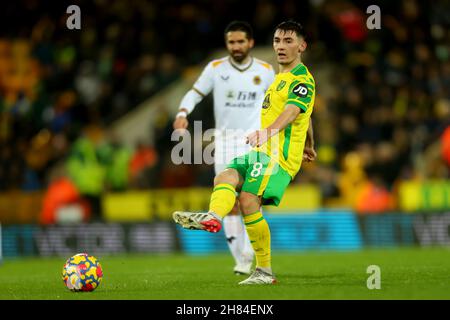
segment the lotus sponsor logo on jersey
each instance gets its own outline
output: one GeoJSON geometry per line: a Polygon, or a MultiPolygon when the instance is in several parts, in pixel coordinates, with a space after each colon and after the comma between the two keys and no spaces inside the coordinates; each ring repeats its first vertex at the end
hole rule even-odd
{"type": "Polygon", "coordinates": [[[278,91],[282,90],[286,84],[286,81],[282,80],[281,80],[276,89],[278,91]]]}
{"type": "Polygon", "coordinates": [[[262,108],[264,109],[268,109],[270,106],[270,94],[266,95],[266,96],[262,104],[262,108]]]}
{"type": "Polygon", "coordinates": [[[258,75],[254,77],[253,80],[253,81],[255,85],[259,85],[261,82],[261,80],[260,75],[259,77],[258,75]]]}
{"type": "Polygon", "coordinates": [[[308,94],[308,89],[306,85],[302,83],[298,83],[293,89],[292,92],[296,95],[301,98],[305,98],[308,94]]]}

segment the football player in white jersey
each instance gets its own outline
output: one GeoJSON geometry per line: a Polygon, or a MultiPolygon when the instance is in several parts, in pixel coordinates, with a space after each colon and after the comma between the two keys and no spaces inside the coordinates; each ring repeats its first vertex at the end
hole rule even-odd
{"type": "MultiPolygon", "coordinates": [[[[241,21],[233,21],[226,28],[224,33],[226,46],[229,56],[211,61],[205,68],[191,89],[184,96],[179,107],[179,111],[173,124],[174,129],[186,129],[188,125],[187,116],[202,99],[213,91],[215,124],[215,153],[214,157],[216,174],[221,173],[232,159],[248,152],[251,147],[245,142],[246,133],[260,129],[260,109],[264,98],[265,92],[273,81],[275,74],[270,64],[255,58],[249,54],[254,45],[252,28],[248,23],[241,21]]],[[[237,200],[232,212],[223,219],[224,230],[229,248],[235,260],[234,273],[239,274],[250,274],[254,254],[239,211],[237,200]]]]}

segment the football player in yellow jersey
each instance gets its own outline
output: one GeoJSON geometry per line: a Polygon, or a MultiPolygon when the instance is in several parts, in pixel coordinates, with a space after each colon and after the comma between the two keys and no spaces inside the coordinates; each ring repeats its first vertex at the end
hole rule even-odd
{"type": "Polygon", "coordinates": [[[261,110],[261,129],[249,134],[246,141],[254,148],[248,153],[233,160],[226,169],[216,176],[208,213],[174,212],[173,219],[184,228],[216,232],[220,230],[222,218],[232,210],[235,200],[235,192],[239,191],[239,201],[246,229],[255,252],[256,260],[256,269],[248,279],[240,282],[242,285],[277,283],[271,267],[270,229],[260,210],[262,205],[278,205],[288,185],[299,171],[302,161],[314,161],[315,156],[311,117],[315,96],[315,82],[310,72],[300,59],[307,46],[303,27],[294,21],[286,21],[276,27],[273,40],[273,44],[280,70],[274,81],[267,91],[261,110]]]}

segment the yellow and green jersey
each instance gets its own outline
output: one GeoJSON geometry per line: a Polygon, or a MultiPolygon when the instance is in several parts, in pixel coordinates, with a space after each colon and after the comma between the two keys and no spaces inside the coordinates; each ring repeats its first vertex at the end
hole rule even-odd
{"type": "Polygon", "coordinates": [[[282,113],[287,105],[294,105],[300,108],[300,113],[294,121],[263,145],[254,150],[266,153],[271,159],[276,161],[293,179],[301,167],[303,151],[311,114],[312,113],[315,99],[315,82],[313,77],[305,65],[301,63],[289,72],[277,74],[274,81],[266,92],[261,111],[261,127],[266,128],[272,124],[282,113]]]}

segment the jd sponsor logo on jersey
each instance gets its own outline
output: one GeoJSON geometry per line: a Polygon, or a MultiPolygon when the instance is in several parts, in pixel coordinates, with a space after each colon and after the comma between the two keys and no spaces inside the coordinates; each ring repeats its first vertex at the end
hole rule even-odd
{"type": "Polygon", "coordinates": [[[258,75],[254,77],[253,80],[253,81],[255,85],[259,85],[261,82],[261,80],[260,75],[259,77],[258,75]]]}
{"type": "Polygon", "coordinates": [[[286,81],[283,80],[282,79],[278,85],[276,90],[279,91],[283,89],[286,84],[286,81]]]}
{"type": "Polygon", "coordinates": [[[270,94],[266,95],[266,96],[262,104],[262,108],[264,109],[268,109],[270,106],[270,94]]]}
{"type": "Polygon", "coordinates": [[[292,92],[299,97],[304,98],[308,95],[308,89],[306,85],[302,83],[298,83],[293,89],[292,92]]]}

